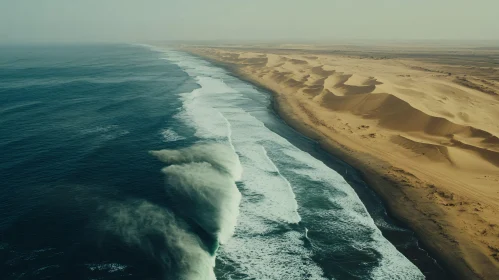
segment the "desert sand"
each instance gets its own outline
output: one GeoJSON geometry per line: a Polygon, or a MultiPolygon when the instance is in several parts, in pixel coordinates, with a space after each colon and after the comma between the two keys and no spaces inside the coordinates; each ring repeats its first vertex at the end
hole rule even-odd
{"type": "Polygon", "coordinates": [[[383,198],[391,214],[411,227],[429,250],[459,279],[499,279],[499,49],[462,47],[448,48],[390,46],[373,48],[344,46],[328,47],[295,46],[263,47],[189,47],[188,51],[228,67],[241,77],[271,90],[275,94],[276,109],[283,119],[302,132],[318,141],[331,153],[343,159],[361,171],[372,188],[383,198]]]}

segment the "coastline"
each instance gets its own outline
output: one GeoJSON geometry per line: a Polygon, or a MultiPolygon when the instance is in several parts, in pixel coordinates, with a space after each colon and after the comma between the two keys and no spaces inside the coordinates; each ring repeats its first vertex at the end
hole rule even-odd
{"type": "MultiPolygon", "coordinates": [[[[469,264],[467,260],[470,255],[462,252],[458,247],[455,238],[449,234],[448,229],[442,225],[442,220],[435,219],[435,216],[445,217],[445,215],[437,205],[426,204],[421,208],[418,191],[407,186],[407,176],[393,176],[389,173],[394,167],[388,162],[379,161],[380,159],[347,146],[340,140],[336,139],[329,134],[325,134],[314,126],[314,115],[309,115],[307,120],[296,114],[296,105],[279,89],[278,85],[271,86],[258,80],[250,73],[245,72],[243,68],[233,63],[228,63],[189,49],[182,49],[208,60],[228,70],[233,74],[240,78],[267,90],[273,94],[273,103],[275,112],[287,123],[296,130],[319,143],[322,148],[332,155],[341,159],[359,171],[363,178],[382,200],[391,216],[405,224],[415,232],[419,240],[423,243],[423,247],[429,251],[447,271],[451,272],[456,279],[493,279],[498,272],[493,269],[486,270],[491,267],[485,262],[481,268],[481,273],[477,272],[476,267],[469,264]]],[[[464,240],[459,240],[460,247],[466,247],[473,251],[473,245],[468,243],[464,240]]],[[[478,253],[473,257],[480,257],[478,253]]],[[[404,174],[410,176],[413,174],[404,174]]]]}

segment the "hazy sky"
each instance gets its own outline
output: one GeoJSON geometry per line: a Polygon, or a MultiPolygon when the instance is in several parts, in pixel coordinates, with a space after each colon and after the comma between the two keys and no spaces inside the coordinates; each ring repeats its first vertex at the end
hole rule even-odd
{"type": "Polygon", "coordinates": [[[462,39],[499,40],[499,0],[314,0],[97,0],[0,0],[0,43],[7,42],[95,41],[116,41],[143,42],[155,40],[300,40],[371,39],[392,40],[423,39],[462,39]]]}

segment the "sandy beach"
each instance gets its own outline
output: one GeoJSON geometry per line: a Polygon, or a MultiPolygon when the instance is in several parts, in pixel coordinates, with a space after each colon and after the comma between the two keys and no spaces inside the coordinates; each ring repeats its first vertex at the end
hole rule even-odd
{"type": "Polygon", "coordinates": [[[475,48],[463,46],[447,48],[392,46],[379,47],[325,46],[269,46],[190,47],[185,50],[226,66],[237,75],[268,89],[274,93],[277,111],[283,119],[298,130],[321,143],[323,147],[361,171],[370,185],[383,199],[392,215],[413,229],[433,255],[460,279],[499,279],[499,65],[499,48],[475,48]]]}

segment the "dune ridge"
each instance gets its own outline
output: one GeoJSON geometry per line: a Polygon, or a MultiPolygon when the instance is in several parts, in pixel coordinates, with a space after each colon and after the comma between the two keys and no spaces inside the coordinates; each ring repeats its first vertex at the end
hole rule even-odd
{"type": "Polygon", "coordinates": [[[381,59],[339,54],[325,54],[314,49],[298,50],[259,48],[191,48],[187,51],[229,67],[239,75],[274,92],[280,115],[293,126],[317,140],[333,154],[339,155],[364,173],[373,187],[387,203],[393,214],[410,225],[429,248],[451,268],[459,279],[499,279],[499,121],[499,96],[490,93],[499,91],[499,86],[494,79],[494,71],[484,67],[459,66],[459,59],[451,62],[445,57],[446,64],[435,63],[435,56],[431,56],[432,62],[402,58],[381,59]],[[463,82],[463,78],[483,86],[463,82]],[[461,75],[455,77],[448,69],[461,75]]]}
{"type": "MultiPolygon", "coordinates": [[[[340,112],[347,112],[364,118],[377,120],[379,126],[392,130],[402,132],[419,132],[430,135],[443,137],[449,140],[435,144],[444,147],[457,147],[476,152],[475,156],[498,166],[497,157],[499,137],[493,133],[464,122],[458,123],[449,118],[452,114],[437,114],[422,110],[415,107],[398,95],[383,91],[379,86],[384,84],[373,76],[364,76],[354,73],[348,73],[337,71],[327,66],[314,64],[318,57],[300,57],[299,59],[269,54],[245,53],[243,57],[238,53],[222,54],[225,62],[229,61],[238,65],[245,65],[259,70],[258,76],[263,79],[267,78],[294,90],[295,95],[303,94],[324,108],[340,112]],[[471,138],[473,142],[467,144],[453,138],[457,136],[463,139],[471,138]],[[251,58],[255,55],[259,58],[251,58]]],[[[412,141],[424,143],[414,137],[412,141]]]]}

